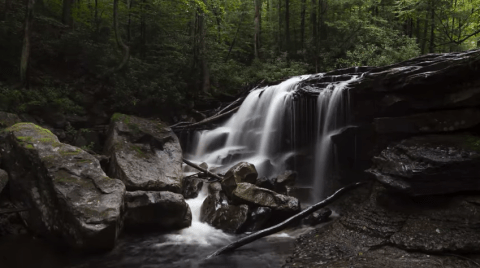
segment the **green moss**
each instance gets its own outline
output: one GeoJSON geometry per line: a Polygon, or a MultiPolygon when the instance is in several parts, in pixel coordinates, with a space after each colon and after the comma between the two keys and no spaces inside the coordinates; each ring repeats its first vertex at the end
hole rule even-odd
{"type": "Polygon", "coordinates": [[[120,121],[126,124],[129,124],[130,122],[130,116],[124,114],[118,113],[114,113],[111,119],[112,122],[120,122],[120,121]]]}
{"type": "Polygon", "coordinates": [[[93,161],[89,159],[78,159],[77,162],[80,163],[93,163],[93,161]]]}
{"type": "Polygon", "coordinates": [[[478,151],[480,152],[480,137],[474,136],[470,136],[470,135],[466,137],[465,142],[465,147],[466,147],[473,150],[478,151]]]}
{"type": "Polygon", "coordinates": [[[26,143],[25,148],[30,149],[34,149],[35,147],[31,144],[27,144],[26,143]]]}
{"type": "Polygon", "coordinates": [[[133,144],[129,147],[131,147],[131,149],[136,150],[134,151],[138,154],[136,155],[143,158],[147,158],[148,156],[142,149],[142,148],[136,145],[133,144]]]}

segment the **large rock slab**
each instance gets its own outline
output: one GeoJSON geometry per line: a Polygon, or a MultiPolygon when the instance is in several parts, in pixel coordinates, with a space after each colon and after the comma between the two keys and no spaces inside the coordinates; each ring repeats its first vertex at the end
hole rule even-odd
{"type": "Polygon", "coordinates": [[[259,207],[266,207],[270,208],[275,211],[283,212],[288,213],[295,213],[300,211],[300,203],[296,198],[279,194],[270,190],[259,187],[249,183],[238,183],[236,189],[232,192],[233,200],[237,203],[241,203],[259,207]]]}
{"type": "Polygon", "coordinates": [[[127,230],[138,231],[148,231],[152,230],[157,231],[165,231],[185,228],[191,225],[192,217],[190,208],[184,199],[182,195],[166,191],[153,192],[139,191],[135,191],[133,192],[127,192],[125,196],[126,211],[125,220],[125,227],[127,230]]]}
{"type": "Polygon", "coordinates": [[[5,162],[5,166],[10,176],[10,193],[13,200],[21,206],[31,208],[28,212],[20,213],[33,232],[54,241],[69,245],[74,248],[89,251],[108,250],[113,248],[122,225],[123,203],[125,188],[124,184],[119,180],[107,177],[100,167],[98,160],[81,149],[59,142],[57,137],[47,130],[30,123],[19,123],[7,129],[3,132],[2,156],[5,162]]]}
{"type": "Polygon", "coordinates": [[[7,184],[8,182],[8,173],[5,171],[1,169],[0,170],[0,193],[1,193],[7,184]]]}
{"type": "Polygon", "coordinates": [[[480,190],[480,170],[478,167],[480,164],[480,138],[468,135],[429,135],[407,139],[382,151],[379,156],[373,159],[374,165],[369,171],[378,181],[387,186],[396,190],[413,195],[422,195],[452,193],[464,191],[480,190]]]}
{"type": "Polygon", "coordinates": [[[448,258],[448,254],[480,254],[480,235],[478,228],[480,221],[480,214],[473,212],[478,210],[480,196],[475,194],[448,195],[413,197],[400,193],[392,192],[377,183],[373,188],[369,197],[364,201],[350,204],[346,215],[306,234],[301,236],[297,241],[293,255],[287,262],[286,267],[393,267],[397,268],[410,267],[438,267],[438,263],[453,263],[450,267],[469,267],[468,261],[464,262],[455,257],[452,262],[448,258]],[[440,255],[447,255],[439,260],[443,262],[438,262],[440,255]]]}
{"type": "Polygon", "coordinates": [[[394,117],[378,118],[374,119],[375,128],[378,133],[386,134],[387,133],[424,133],[447,132],[456,131],[473,127],[480,123],[480,109],[468,108],[470,109],[451,110],[439,111],[412,115],[401,117],[394,117]]]}
{"type": "Polygon", "coordinates": [[[112,118],[109,130],[108,139],[105,146],[105,155],[111,157],[110,165],[108,174],[112,177],[118,178],[124,182],[128,191],[142,190],[147,191],[170,191],[176,193],[182,193],[182,151],[177,136],[167,126],[160,122],[156,122],[138,117],[119,114],[115,114],[112,118]]]}

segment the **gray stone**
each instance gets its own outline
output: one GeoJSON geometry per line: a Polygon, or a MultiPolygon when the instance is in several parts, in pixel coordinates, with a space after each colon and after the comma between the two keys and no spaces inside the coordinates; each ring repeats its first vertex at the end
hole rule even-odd
{"type": "Polygon", "coordinates": [[[380,155],[373,159],[374,165],[368,172],[374,175],[376,179],[385,185],[398,191],[402,191],[411,195],[422,195],[452,193],[464,191],[480,190],[480,169],[477,168],[480,164],[480,138],[468,135],[429,135],[406,139],[394,146],[389,147],[381,152],[380,155]]]}
{"type": "Polygon", "coordinates": [[[224,177],[224,179],[222,182],[222,188],[230,199],[232,197],[232,193],[235,189],[238,183],[246,182],[250,183],[255,184],[257,179],[258,175],[257,171],[254,165],[246,162],[240,162],[228,170],[224,177]]]}
{"type": "Polygon", "coordinates": [[[182,195],[166,191],[153,192],[139,191],[132,192],[127,192],[125,196],[125,202],[127,211],[125,217],[125,229],[133,231],[164,231],[185,228],[191,225],[192,216],[190,208],[184,199],[182,195]]]}
{"type": "Polygon", "coordinates": [[[105,155],[111,157],[108,174],[123,181],[129,191],[141,190],[148,191],[170,191],[176,193],[182,193],[182,151],[177,137],[172,130],[162,123],[136,117],[119,114],[115,114],[112,118],[107,141],[105,147],[105,155]]]}
{"type": "Polygon", "coordinates": [[[97,159],[79,148],[59,142],[57,137],[48,130],[30,123],[19,123],[9,128],[3,133],[2,156],[5,161],[5,166],[10,176],[10,193],[13,200],[21,206],[30,208],[29,212],[22,212],[21,215],[25,220],[32,231],[55,242],[66,244],[74,248],[89,251],[109,250],[113,248],[122,225],[122,216],[125,185],[119,180],[110,178],[103,172],[97,159]]]}
{"type": "Polygon", "coordinates": [[[250,216],[247,224],[248,226],[246,229],[247,231],[252,232],[258,231],[263,229],[267,227],[268,221],[271,219],[272,215],[272,209],[267,207],[259,207],[255,209],[250,213],[250,216]]]}
{"type": "Polygon", "coordinates": [[[183,196],[187,199],[192,198],[196,198],[201,190],[203,186],[203,180],[200,179],[196,177],[189,177],[184,179],[183,183],[184,187],[183,192],[183,196]]]}
{"type": "Polygon", "coordinates": [[[275,187],[275,191],[282,194],[290,195],[291,191],[295,184],[297,178],[297,174],[295,171],[287,170],[281,174],[277,177],[275,187]]]}
{"type": "Polygon", "coordinates": [[[236,189],[232,192],[233,199],[235,203],[251,205],[261,207],[268,207],[275,211],[279,211],[287,213],[295,213],[300,211],[300,205],[298,199],[288,196],[282,195],[267,189],[261,188],[249,183],[238,183],[236,189]]]}

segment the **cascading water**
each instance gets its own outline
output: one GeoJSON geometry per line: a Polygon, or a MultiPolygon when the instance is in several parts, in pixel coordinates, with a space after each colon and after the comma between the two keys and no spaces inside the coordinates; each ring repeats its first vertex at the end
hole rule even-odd
{"type": "Polygon", "coordinates": [[[345,126],[347,121],[349,103],[345,99],[345,89],[347,88],[348,84],[358,79],[358,76],[354,76],[349,80],[335,84],[331,84],[320,93],[317,101],[318,117],[317,138],[315,154],[314,177],[314,201],[317,202],[324,198],[325,193],[324,190],[325,181],[328,177],[331,169],[332,149],[332,142],[331,138],[340,128],[345,126]]]}
{"type": "Polygon", "coordinates": [[[195,138],[192,155],[188,157],[197,162],[205,162],[211,167],[220,167],[224,170],[241,161],[250,162],[256,166],[259,176],[271,176],[276,175],[285,169],[284,162],[291,154],[291,148],[283,148],[284,141],[289,134],[291,122],[291,116],[287,116],[288,111],[292,106],[294,91],[299,82],[310,76],[298,76],[285,81],[277,85],[255,90],[249,94],[237,112],[222,126],[214,130],[198,132],[195,138]]]}

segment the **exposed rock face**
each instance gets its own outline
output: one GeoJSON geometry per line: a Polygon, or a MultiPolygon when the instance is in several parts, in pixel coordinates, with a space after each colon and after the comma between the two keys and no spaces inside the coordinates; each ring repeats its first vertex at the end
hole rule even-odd
{"type": "Polygon", "coordinates": [[[252,232],[258,231],[264,229],[268,223],[272,215],[272,209],[267,207],[259,207],[257,208],[251,212],[247,225],[248,225],[247,230],[247,231],[252,232]]]}
{"type": "Polygon", "coordinates": [[[261,188],[249,183],[238,183],[236,188],[232,194],[234,202],[238,203],[242,203],[249,204],[254,206],[263,207],[267,207],[279,212],[291,213],[295,213],[300,211],[300,205],[298,199],[292,197],[279,194],[267,189],[261,188]]]}
{"type": "Polygon", "coordinates": [[[255,185],[261,187],[261,188],[265,188],[271,190],[275,190],[275,184],[273,180],[269,178],[265,177],[259,177],[256,182],[255,185]]]}
{"type": "Polygon", "coordinates": [[[331,210],[327,208],[323,208],[318,211],[311,214],[303,219],[303,224],[309,225],[313,226],[323,222],[326,222],[332,213],[332,211],[331,210]]]}
{"type": "Polygon", "coordinates": [[[239,233],[247,220],[249,209],[247,205],[241,205],[237,206],[229,204],[227,199],[221,188],[220,183],[213,183],[209,185],[209,194],[202,204],[201,209],[200,220],[209,224],[216,228],[223,230],[230,233],[239,233]]]}
{"type": "Polygon", "coordinates": [[[115,114],[112,118],[107,141],[105,147],[105,154],[111,157],[109,170],[108,174],[123,181],[129,191],[141,190],[148,191],[170,191],[176,193],[182,193],[182,151],[177,137],[171,130],[162,123],[136,117],[119,114],[115,114]]]}
{"type": "Polygon", "coordinates": [[[228,170],[224,177],[224,179],[222,182],[222,187],[225,192],[230,199],[232,197],[232,193],[236,188],[238,183],[246,182],[250,183],[255,184],[258,176],[258,174],[254,165],[249,163],[244,162],[240,162],[228,170]]]}
{"type": "Polygon", "coordinates": [[[5,187],[8,182],[8,175],[6,171],[0,169],[0,194],[5,187]]]}
{"type": "Polygon", "coordinates": [[[184,185],[183,196],[187,199],[192,198],[196,198],[201,190],[203,186],[203,181],[198,178],[194,177],[187,177],[189,178],[185,178],[183,183],[184,185]]]}
{"type": "Polygon", "coordinates": [[[276,180],[276,186],[275,184],[276,191],[283,194],[290,195],[292,191],[295,184],[297,177],[297,173],[294,171],[288,170],[278,176],[276,180]]]}
{"type": "Polygon", "coordinates": [[[438,111],[434,112],[417,114],[409,116],[399,117],[376,118],[374,122],[377,133],[424,133],[447,132],[455,131],[463,129],[467,129],[475,126],[480,123],[480,110],[475,108],[466,108],[468,109],[438,111]]]}
{"type": "Polygon", "coordinates": [[[126,192],[125,199],[126,209],[127,209],[125,217],[125,227],[127,230],[138,231],[147,231],[151,230],[158,231],[167,231],[169,230],[185,228],[191,225],[192,217],[190,208],[184,199],[182,195],[166,191],[155,192],[137,191],[132,192],[126,192]]]}
{"type": "Polygon", "coordinates": [[[381,152],[379,156],[374,158],[374,165],[369,171],[375,176],[377,180],[391,188],[413,195],[421,195],[451,193],[463,191],[480,190],[480,170],[478,167],[480,164],[480,139],[469,135],[430,135],[426,136],[415,137],[404,140],[397,145],[388,148],[381,152]]]}
{"type": "Polygon", "coordinates": [[[125,188],[124,184],[119,180],[110,178],[103,172],[97,159],[80,149],[66,144],[60,143],[57,137],[47,130],[30,123],[19,123],[3,131],[2,157],[10,177],[10,193],[13,201],[31,209],[27,212],[20,213],[32,231],[54,241],[66,244],[74,248],[90,251],[108,250],[114,247],[118,235],[121,229],[125,188]]]}
{"type": "MultiPolygon", "coordinates": [[[[480,221],[480,214],[472,212],[478,210],[479,202],[479,195],[448,195],[413,197],[403,194],[390,192],[382,186],[376,184],[368,199],[350,208],[346,216],[334,221],[326,226],[315,230],[299,238],[293,256],[285,267],[310,267],[314,264],[318,267],[383,267],[437,267],[430,262],[437,257],[425,255],[447,252],[459,254],[466,253],[478,253],[480,235],[478,228],[480,221]]],[[[452,267],[469,267],[466,263],[452,267]]]]}

